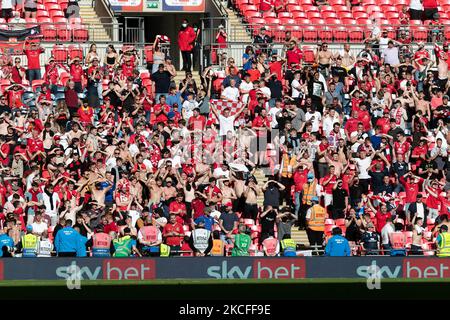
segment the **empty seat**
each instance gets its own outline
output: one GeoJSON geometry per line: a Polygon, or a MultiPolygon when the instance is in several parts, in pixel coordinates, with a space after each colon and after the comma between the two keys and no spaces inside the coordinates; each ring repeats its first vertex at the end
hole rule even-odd
{"type": "Polygon", "coordinates": [[[325,19],[333,18],[337,18],[338,16],[336,12],[330,12],[326,11],[328,12],[322,12],[322,18],[325,19]]]}
{"type": "Polygon", "coordinates": [[[67,48],[62,45],[54,45],[53,49],[52,50],[52,56],[54,57],[55,61],[60,63],[64,63],[66,62],[68,57],[68,53],[67,48]]]}
{"type": "Polygon", "coordinates": [[[309,19],[317,18],[321,18],[322,16],[320,12],[310,11],[312,12],[307,12],[307,15],[309,19]]]}
{"type": "Polygon", "coordinates": [[[292,15],[294,19],[303,18],[307,19],[305,18],[307,18],[307,14],[306,13],[302,11],[300,11],[296,12],[298,11],[294,12],[293,11],[292,15]]]}
{"type": "Polygon", "coordinates": [[[89,37],[88,30],[84,25],[74,25],[72,28],[73,41],[80,42],[84,42],[88,41],[89,37]]]}
{"type": "Polygon", "coordinates": [[[277,16],[275,12],[263,12],[262,17],[265,18],[276,18],[277,16]]]}
{"type": "Polygon", "coordinates": [[[278,18],[292,18],[292,13],[290,12],[279,12],[278,14],[278,18]]]}
{"type": "Polygon", "coordinates": [[[318,32],[318,36],[322,41],[327,42],[331,42],[333,38],[333,31],[331,27],[325,26],[321,28],[319,28],[318,32]]]}
{"type": "Polygon", "coordinates": [[[344,27],[338,27],[333,30],[333,36],[336,41],[340,41],[344,42],[347,41],[347,38],[349,34],[349,32],[348,28],[344,27]]]}
{"type": "Polygon", "coordinates": [[[294,5],[289,4],[288,6],[287,4],[287,10],[292,13],[297,12],[303,12],[303,8],[300,6],[296,4],[292,4],[294,5]]]}
{"type": "Polygon", "coordinates": [[[48,41],[51,42],[56,41],[57,35],[57,30],[55,26],[53,25],[47,24],[45,24],[41,26],[41,31],[43,38],[44,41],[48,41]]]}
{"type": "Polygon", "coordinates": [[[415,42],[423,42],[427,41],[428,35],[428,28],[426,27],[413,27],[411,28],[413,37],[415,42]]]}

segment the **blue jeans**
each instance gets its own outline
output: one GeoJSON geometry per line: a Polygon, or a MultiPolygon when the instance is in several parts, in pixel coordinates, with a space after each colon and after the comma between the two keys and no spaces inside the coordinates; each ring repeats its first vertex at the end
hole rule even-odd
{"type": "Polygon", "coordinates": [[[41,78],[41,73],[40,69],[29,69],[27,72],[28,80],[30,83],[31,86],[33,80],[40,80],[41,78]]]}

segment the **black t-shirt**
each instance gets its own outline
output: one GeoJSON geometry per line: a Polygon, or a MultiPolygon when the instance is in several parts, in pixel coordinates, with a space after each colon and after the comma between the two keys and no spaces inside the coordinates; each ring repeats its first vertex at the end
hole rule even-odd
{"type": "MultiPolygon", "coordinates": [[[[421,175],[420,176],[425,179],[428,177],[428,173],[425,171],[428,170],[430,168],[434,170],[438,169],[437,164],[435,161],[427,162],[429,161],[423,161],[420,166],[420,168],[425,172],[421,175]]],[[[437,175],[433,173],[430,178],[432,180],[437,178],[437,175]]]]}
{"type": "Polygon", "coordinates": [[[375,194],[377,194],[381,192],[381,187],[383,183],[383,180],[384,176],[388,175],[388,171],[387,168],[384,168],[384,170],[379,172],[374,171],[370,171],[369,174],[370,175],[372,179],[371,182],[372,188],[375,194]]]}
{"type": "Polygon", "coordinates": [[[219,220],[223,220],[223,226],[226,230],[231,231],[233,230],[234,224],[237,221],[239,221],[239,219],[235,213],[221,213],[219,220]]]}
{"type": "MultiPolygon", "coordinates": [[[[345,236],[348,241],[355,241],[355,242],[359,241],[361,237],[361,233],[360,230],[355,221],[352,221],[350,225],[346,228],[345,236]]],[[[350,221],[352,219],[349,217],[345,217],[346,221],[350,221]]],[[[356,219],[359,220],[359,218],[356,219]]]]}
{"type": "Polygon", "coordinates": [[[274,99],[278,98],[282,98],[283,95],[282,94],[283,87],[281,81],[277,80],[273,81],[275,80],[270,79],[267,83],[267,87],[271,90],[271,98],[275,98],[274,99]]]}
{"type": "MultiPolygon", "coordinates": [[[[124,96],[128,95],[124,101],[123,102],[123,107],[128,113],[132,112],[135,104],[135,98],[132,93],[128,94],[129,92],[129,91],[125,89],[120,93],[124,96]]],[[[133,90],[134,94],[138,96],[138,92],[135,90],[133,90]]]]}
{"type": "Polygon", "coordinates": [[[339,77],[339,82],[345,83],[345,77],[347,76],[347,72],[345,68],[341,67],[332,67],[331,70],[332,75],[335,76],[335,75],[339,77]]]}
{"type": "Polygon", "coordinates": [[[113,90],[114,91],[110,91],[106,96],[107,97],[110,99],[110,104],[115,107],[121,106],[122,102],[116,92],[113,90]]]}
{"type": "Polygon", "coordinates": [[[168,71],[158,72],[160,71],[153,73],[151,77],[152,81],[154,81],[155,85],[155,93],[162,93],[167,94],[169,91],[171,80],[171,76],[169,72],[168,71]]]}
{"type": "Polygon", "coordinates": [[[364,245],[365,250],[366,249],[373,250],[377,250],[378,248],[378,244],[380,240],[380,238],[378,234],[376,233],[372,233],[366,232],[362,235],[361,240],[361,241],[364,245]]]}
{"type": "Polygon", "coordinates": [[[281,114],[277,116],[276,115],[276,119],[278,124],[278,128],[280,131],[284,130],[285,126],[287,121],[292,121],[293,117],[289,116],[289,115],[286,117],[282,116],[282,114],[281,114]]]}
{"type": "Polygon", "coordinates": [[[276,187],[271,187],[269,186],[264,193],[264,206],[271,206],[275,208],[279,206],[280,192],[278,188],[276,187]]]}
{"type": "Polygon", "coordinates": [[[397,128],[391,129],[388,131],[388,135],[392,136],[395,143],[396,142],[398,141],[397,134],[400,133],[404,133],[404,131],[399,127],[395,127],[397,128]]]}
{"type": "Polygon", "coordinates": [[[341,189],[337,188],[338,189],[333,190],[332,194],[333,196],[333,205],[334,209],[344,209],[345,207],[345,197],[348,197],[348,193],[345,189],[341,189]]]}
{"type": "Polygon", "coordinates": [[[362,196],[362,191],[360,185],[353,185],[349,188],[350,194],[350,198],[354,201],[358,201],[362,196]]]}
{"type": "Polygon", "coordinates": [[[393,167],[392,165],[392,170],[399,178],[405,175],[408,171],[408,164],[405,162],[394,162],[393,167]]]}
{"type": "Polygon", "coordinates": [[[273,233],[274,231],[274,227],[276,219],[276,215],[275,211],[272,210],[263,217],[260,219],[261,225],[261,233],[273,233]]]}

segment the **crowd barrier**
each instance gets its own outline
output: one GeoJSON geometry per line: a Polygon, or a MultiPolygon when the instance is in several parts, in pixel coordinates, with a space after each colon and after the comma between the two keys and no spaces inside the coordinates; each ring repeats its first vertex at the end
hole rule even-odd
{"type": "Polygon", "coordinates": [[[6,259],[0,260],[0,280],[66,280],[74,279],[73,270],[78,270],[80,280],[140,280],[163,279],[296,279],[329,278],[367,279],[377,277],[382,279],[391,278],[403,278],[407,279],[420,278],[450,278],[450,258],[402,257],[367,257],[317,257],[313,258],[303,257],[292,258],[248,257],[236,257],[230,258],[216,257],[171,259],[159,258],[139,258],[133,259],[123,258],[60,258],[54,259],[40,258],[6,259]]]}

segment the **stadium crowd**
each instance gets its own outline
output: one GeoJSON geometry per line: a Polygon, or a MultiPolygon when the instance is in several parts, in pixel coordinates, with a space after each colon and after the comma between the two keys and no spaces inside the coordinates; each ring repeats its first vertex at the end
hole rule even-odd
{"type": "MultiPolygon", "coordinates": [[[[24,69],[20,56],[3,56],[0,65],[2,92],[0,99],[0,240],[3,256],[60,256],[113,256],[223,255],[227,252],[235,256],[262,253],[268,255],[296,255],[297,245],[291,238],[291,227],[306,229],[310,245],[322,247],[327,239],[326,255],[378,254],[380,249],[400,253],[408,246],[408,253],[419,254],[433,248],[435,238],[441,255],[450,255],[450,238],[447,234],[450,195],[448,181],[448,119],[449,115],[448,44],[435,45],[431,53],[420,43],[403,51],[401,43],[386,38],[384,31],[372,35],[361,52],[354,54],[349,43],[340,51],[332,52],[326,43],[319,44],[313,53],[314,61],[308,61],[300,43],[287,32],[283,51],[277,52],[271,48],[272,39],[263,27],[243,54],[243,65],[239,66],[228,56],[224,70],[216,71],[210,66],[201,71],[201,84],[193,80],[191,56],[198,33],[184,20],[178,38],[186,78],[179,83],[173,81],[177,73],[170,57],[161,51],[161,36],[154,41],[153,61],[147,60],[147,71],[140,68],[141,59],[133,47],[127,46],[118,52],[111,44],[102,60],[93,44],[86,56],[59,62],[54,55],[47,62],[41,77],[39,58],[44,50],[34,41],[26,44],[24,50],[28,63],[24,69]]],[[[218,48],[226,48],[226,33],[221,27],[217,34],[218,48]]]]}

